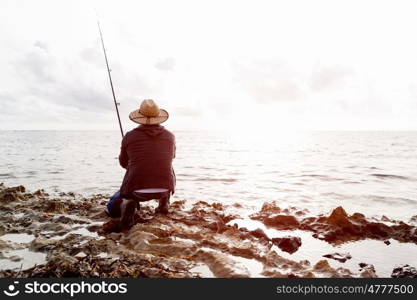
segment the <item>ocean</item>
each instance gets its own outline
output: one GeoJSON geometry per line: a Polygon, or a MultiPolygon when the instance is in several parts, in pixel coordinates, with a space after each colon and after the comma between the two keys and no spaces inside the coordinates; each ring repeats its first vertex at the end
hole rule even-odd
{"type": "MultiPolygon", "coordinates": [[[[417,132],[318,132],[238,133],[211,131],[173,131],[176,136],[177,150],[174,166],[177,177],[177,190],[173,200],[184,200],[191,205],[194,201],[221,202],[227,204],[235,202],[245,205],[248,215],[258,210],[264,202],[275,201],[282,207],[294,206],[306,208],[315,213],[325,213],[338,206],[342,206],[350,213],[357,211],[370,216],[384,215],[406,221],[417,213],[417,132]]],[[[85,195],[98,194],[111,194],[118,190],[125,171],[117,164],[121,139],[118,131],[0,131],[0,181],[9,186],[22,185],[32,190],[41,188],[50,193],[63,192],[73,192],[85,195]]]]}
{"type": "MultiPolygon", "coordinates": [[[[370,215],[385,215],[405,220],[417,214],[417,132],[297,132],[260,135],[242,134],[213,131],[173,131],[176,136],[177,150],[174,166],[177,177],[177,191],[173,199],[192,201],[214,201],[226,203],[237,202],[256,209],[268,201],[276,201],[282,207],[292,206],[303,207],[315,212],[326,212],[337,206],[342,206],[349,212],[357,211],[370,215]]],[[[87,195],[96,194],[113,194],[119,187],[125,171],[117,164],[120,145],[120,133],[116,131],[0,131],[0,181],[8,185],[23,185],[30,189],[44,189],[48,192],[73,192],[87,195]]]]}

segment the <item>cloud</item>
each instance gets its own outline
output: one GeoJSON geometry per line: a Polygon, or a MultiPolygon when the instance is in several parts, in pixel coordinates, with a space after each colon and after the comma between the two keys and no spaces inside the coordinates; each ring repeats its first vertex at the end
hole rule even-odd
{"type": "Polygon", "coordinates": [[[198,117],[202,115],[202,111],[198,109],[187,107],[173,107],[172,110],[172,114],[174,114],[178,116],[194,117],[198,117]]]}
{"type": "Polygon", "coordinates": [[[79,51],[79,55],[81,60],[86,63],[95,65],[98,69],[102,69],[105,70],[105,62],[104,55],[101,48],[98,40],[93,42],[88,46],[83,48],[79,51]]]}
{"type": "Polygon", "coordinates": [[[246,64],[240,63],[232,63],[232,69],[234,73],[235,81],[253,97],[257,102],[264,103],[279,101],[290,101],[302,99],[304,96],[303,84],[294,72],[283,62],[271,60],[246,64]]]}
{"type": "Polygon", "coordinates": [[[175,58],[171,57],[167,57],[169,58],[162,59],[158,61],[155,65],[155,68],[162,71],[172,71],[174,70],[176,61],[175,58]]]}
{"type": "MultiPolygon", "coordinates": [[[[107,116],[114,116],[114,106],[109,83],[103,57],[99,50],[95,50],[92,46],[83,48],[79,51],[63,55],[55,51],[49,50],[46,43],[36,41],[29,49],[19,49],[20,51],[14,54],[14,59],[9,61],[7,66],[10,70],[9,78],[16,78],[15,84],[3,87],[0,91],[0,105],[1,115],[0,122],[4,124],[41,123],[50,123],[57,122],[61,124],[66,122],[69,124],[82,122],[86,123],[106,120],[107,116]]],[[[147,93],[151,88],[140,77],[125,70],[125,66],[119,66],[116,76],[123,84],[115,86],[117,94],[119,88],[126,85],[134,86],[147,93]]],[[[122,95],[129,92],[120,93],[122,95]]]]}
{"type": "Polygon", "coordinates": [[[27,52],[23,52],[17,60],[13,64],[16,72],[19,77],[26,80],[30,83],[51,83],[55,81],[55,77],[53,75],[53,68],[56,67],[55,63],[55,59],[49,54],[38,47],[34,46],[35,48],[27,52]]]}
{"type": "Polygon", "coordinates": [[[16,73],[24,83],[19,92],[21,97],[36,97],[43,101],[65,106],[71,106],[81,110],[93,108],[97,110],[103,109],[108,111],[112,106],[102,99],[108,98],[104,86],[99,85],[96,81],[102,81],[105,77],[104,72],[100,77],[95,76],[98,70],[93,67],[88,65],[88,61],[86,61],[79,56],[72,57],[64,61],[53,55],[42,50],[38,46],[35,49],[21,55],[19,59],[13,63],[16,73]]]}
{"type": "Polygon", "coordinates": [[[2,121],[5,119],[10,119],[10,116],[13,116],[16,112],[16,107],[19,107],[19,103],[18,99],[14,96],[6,92],[2,91],[0,91],[0,110],[1,112],[0,117],[0,121],[2,121]]]}
{"type": "MultiPolygon", "coordinates": [[[[253,111],[270,112],[273,118],[281,117],[281,121],[310,119],[319,123],[328,119],[328,130],[333,128],[331,121],[342,119],[346,128],[357,127],[359,117],[368,128],[385,128],[390,117],[408,122],[404,128],[416,129],[417,100],[417,63],[414,58],[417,48],[417,43],[410,38],[416,25],[411,2],[394,13],[391,6],[381,6],[376,13],[373,5],[349,5],[344,7],[306,2],[308,10],[300,11],[299,5],[290,2],[268,1],[263,5],[248,4],[230,5],[220,1],[203,7],[186,2],[173,4],[161,12],[161,3],[152,1],[140,4],[136,1],[122,5],[101,1],[99,6],[117,99],[121,104],[122,121],[128,123],[128,114],[145,98],[155,98],[164,107],[177,116],[170,119],[171,125],[183,118],[184,129],[189,127],[191,117],[196,122],[205,119],[208,126],[219,121],[242,120],[242,114],[251,115],[253,111]],[[353,27],[349,21],[350,15],[359,9],[362,13],[353,27]],[[387,16],[393,17],[396,22],[386,23],[387,16]],[[214,26],[211,18],[212,14],[217,16],[214,26]],[[369,22],[370,13],[374,16],[375,22],[369,22]],[[155,16],[164,21],[155,23],[155,16]]],[[[0,3],[0,81],[0,128],[13,128],[15,123],[34,122],[49,124],[44,129],[55,128],[54,121],[59,125],[66,121],[69,129],[74,124],[101,122],[104,128],[115,121],[114,106],[92,6],[84,1],[72,1],[65,4],[47,0],[41,4],[30,1],[6,1],[0,3]]]]}
{"type": "Polygon", "coordinates": [[[34,46],[39,48],[40,49],[44,50],[44,51],[48,52],[48,46],[46,42],[41,41],[37,40],[34,44],[34,46]]]}
{"type": "Polygon", "coordinates": [[[310,78],[309,83],[310,88],[314,91],[322,91],[330,89],[334,89],[342,86],[350,75],[354,73],[351,69],[338,66],[318,66],[313,69],[312,74],[310,78]]]}

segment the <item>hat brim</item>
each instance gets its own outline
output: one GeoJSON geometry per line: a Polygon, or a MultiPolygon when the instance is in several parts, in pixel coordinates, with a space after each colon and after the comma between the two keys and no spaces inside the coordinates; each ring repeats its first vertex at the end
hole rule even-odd
{"type": "Polygon", "coordinates": [[[169,117],[169,115],[167,111],[163,109],[160,109],[159,115],[154,117],[148,117],[140,113],[139,109],[130,113],[129,116],[130,120],[136,123],[144,125],[151,125],[160,124],[166,121],[169,117]]]}

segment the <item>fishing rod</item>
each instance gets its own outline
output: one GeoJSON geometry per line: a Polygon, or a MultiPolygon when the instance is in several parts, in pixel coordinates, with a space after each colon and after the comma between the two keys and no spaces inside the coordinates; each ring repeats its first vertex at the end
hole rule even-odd
{"type": "Polygon", "coordinates": [[[101,42],[105,60],[108,74],[109,79],[112,93],[113,98],[117,115],[120,129],[120,131],[123,139],[124,135],[122,126],[119,111],[117,106],[121,104],[116,101],[116,98],[111,75],[111,70],[109,67],[109,65],[105,47],[101,28],[100,23],[98,17],[97,18],[97,23],[100,35],[101,42]]]}

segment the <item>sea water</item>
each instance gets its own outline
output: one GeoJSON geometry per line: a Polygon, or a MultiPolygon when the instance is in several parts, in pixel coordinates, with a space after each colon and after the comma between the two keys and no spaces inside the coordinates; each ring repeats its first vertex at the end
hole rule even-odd
{"type": "MultiPolygon", "coordinates": [[[[417,213],[417,132],[266,132],[178,131],[172,131],[176,136],[177,151],[174,166],[177,177],[177,190],[172,200],[184,200],[190,204],[199,200],[229,204],[238,203],[245,207],[247,215],[256,212],[266,201],[276,201],[279,207],[295,206],[309,209],[313,213],[326,213],[338,206],[343,206],[348,213],[361,212],[368,216],[386,216],[407,221],[417,213]]],[[[116,131],[0,131],[0,181],[8,186],[23,185],[31,190],[42,188],[49,193],[60,192],[73,192],[85,195],[98,194],[113,194],[119,187],[125,171],[117,164],[120,147],[120,133],[116,131]]]]}

